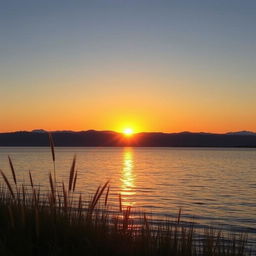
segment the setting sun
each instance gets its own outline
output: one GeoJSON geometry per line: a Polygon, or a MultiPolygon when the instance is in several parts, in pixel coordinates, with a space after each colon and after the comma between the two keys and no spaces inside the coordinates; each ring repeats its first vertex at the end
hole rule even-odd
{"type": "Polygon", "coordinates": [[[126,128],[123,130],[123,134],[127,136],[131,136],[134,132],[132,128],[126,128]]]}

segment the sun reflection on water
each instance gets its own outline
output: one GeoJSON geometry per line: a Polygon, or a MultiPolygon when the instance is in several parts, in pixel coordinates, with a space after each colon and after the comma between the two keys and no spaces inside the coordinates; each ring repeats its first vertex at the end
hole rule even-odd
{"type": "Polygon", "coordinates": [[[136,176],[133,169],[134,167],[133,153],[132,148],[125,148],[123,154],[123,164],[122,175],[120,179],[121,181],[121,188],[122,204],[125,206],[132,206],[135,204],[134,197],[135,193],[136,195],[135,186],[135,182],[136,176]]]}

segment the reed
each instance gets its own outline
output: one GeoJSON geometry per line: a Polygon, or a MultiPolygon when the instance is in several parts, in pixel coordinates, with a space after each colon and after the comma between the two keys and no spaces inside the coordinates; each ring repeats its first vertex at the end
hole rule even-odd
{"type": "Polygon", "coordinates": [[[57,181],[56,178],[56,171],[55,156],[54,143],[51,133],[49,132],[48,134],[49,142],[51,150],[53,163],[54,173],[54,179],[55,185],[57,181]]]}
{"type": "Polygon", "coordinates": [[[110,186],[108,186],[107,191],[105,197],[105,199],[104,203],[105,207],[107,206],[108,198],[109,194],[110,186]]]}
{"type": "Polygon", "coordinates": [[[78,172],[77,170],[75,173],[73,184],[73,188],[72,189],[74,193],[76,185],[76,184],[78,172]]]}
{"type": "Polygon", "coordinates": [[[32,175],[30,169],[29,172],[30,184],[32,188],[34,187],[32,175]]]}
{"type": "Polygon", "coordinates": [[[12,188],[11,184],[10,184],[8,179],[5,175],[3,171],[0,169],[0,172],[5,182],[5,183],[7,186],[12,197],[15,198],[15,195],[12,188]]]}
{"type": "MultiPolygon", "coordinates": [[[[71,165],[69,179],[66,185],[63,181],[61,186],[57,187],[50,171],[49,176],[49,189],[47,194],[40,192],[40,186],[35,184],[30,171],[29,170],[30,189],[26,189],[26,184],[21,184],[17,181],[11,158],[9,158],[13,180],[16,190],[12,186],[4,172],[0,170],[3,182],[0,187],[0,255],[82,255],[143,256],[154,255],[197,256],[201,255],[218,256],[241,256],[250,255],[247,246],[247,236],[243,234],[238,235],[228,234],[208,228],[200,235],[193,225],[185,227],[182,222],[182,213],[180,208],[176,219],[167,221],[157,225],[152,223],[145,212],[138,217],[134,213],[132,206],[125,207],[122,203],[121,193],[119,196],[119,210],[111,210],[108,201],[110,190],[109,181],[97,188],[90,201],[84,200],[81,194],[77,195],[75,190],[78,179],[77,171],[75,171],[76,157],[74,157],[71,165]]],[[[51,145],[53,161],[55,161],[54,147],[51,145]]]]}
{"type": "Polygon", "coordinates": [[[51,193],[49,197],[52,203],[55,204],[56,200],[55,187],[53,183],[52,176],[50,172],[49,174],[49,181],[50,185],[51,193]]]}
{"type": "Polygon", "coordinates": [[[69,193],[72,189],[72,185],[74,182],[75,164],[76,166],[76,156],[74,156],[73,159],[72,164],[70,169],[69,184],[68,189],[69,187],[69,193]]]}
{"type": "Polygon", "coordinates": [[[17,183],[16,176],[13,164],[11,159],[9,155],[8,157],[9,163],[11,170],[13,179],[16,186],[17,186],[17,183]]]}

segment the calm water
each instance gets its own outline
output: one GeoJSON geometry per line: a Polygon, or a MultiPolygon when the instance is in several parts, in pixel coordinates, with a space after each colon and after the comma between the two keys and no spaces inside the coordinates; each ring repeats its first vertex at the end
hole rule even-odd
{"type": "MultiPolygon", "coordinates": [[[[255,243],[256,239],[256,149],[181,148],[56,148],[56,161],[57,174],[60,181],[68,181],[69,171],[73,156],[77,154],[78,179],[77,190],[87,194],[95,192],[98,185],[103,183],[110,179],[111,183],[111,196],[112,202],[117,202],[118,193],[122,194],[123,204],[133,206],[151,213],[158,219],[162,219],[166,216],[176,216],[179,208],[182,208],[183,221],[195,221],[200,228],[208,225],[221,227],[223,230],[246,231],[255,243]]],[[[30,169],[35,180],[42,185],[48,185],[48,174],[52,168],[51,153],[49,148],[15,148],[0,148],[0,168],[6,172],[10,172],[7,158],[8,154],[12,157],[19,180],[28,181],[28,170],[30,169]]]]}

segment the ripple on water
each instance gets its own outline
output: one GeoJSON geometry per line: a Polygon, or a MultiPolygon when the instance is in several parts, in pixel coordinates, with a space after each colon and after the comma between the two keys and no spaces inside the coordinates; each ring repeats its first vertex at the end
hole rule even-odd
{"type": "MultiPolygon", "coordinates": [[[[256,241],[255,225],[256,221],[256,201],[255,197],[256,191],[256,149],[184,148],[56,148],[56,160],[57,174],[60,180],[68,181],[71,162],[74,154],[77,154],[78,177],[77,190],[87,195],[94,193],[98,185],[110,180],[111,189],[109,201],[114,205],[118,205],[118,196],[120,192],[123,196],[124,204],[131,205],[147,211],[153,215],[155,219],[160,221],[165,217],[176,218],[180,207],[182,211],[182,221],[189,223],[193,220],[199,229],[209,225],[221,228],[226,231],[247,232],[250,237],[250,241],[256,241]]],[[[48,172],[52,170],[51,153],[48,148],[0,148],[0,168],[9,174],[8,154],[12,157],[17,174],[17,178],[28,182],[28,170],[30,169],[34,179],[43,186],[48,186],[48,172]]]]}

